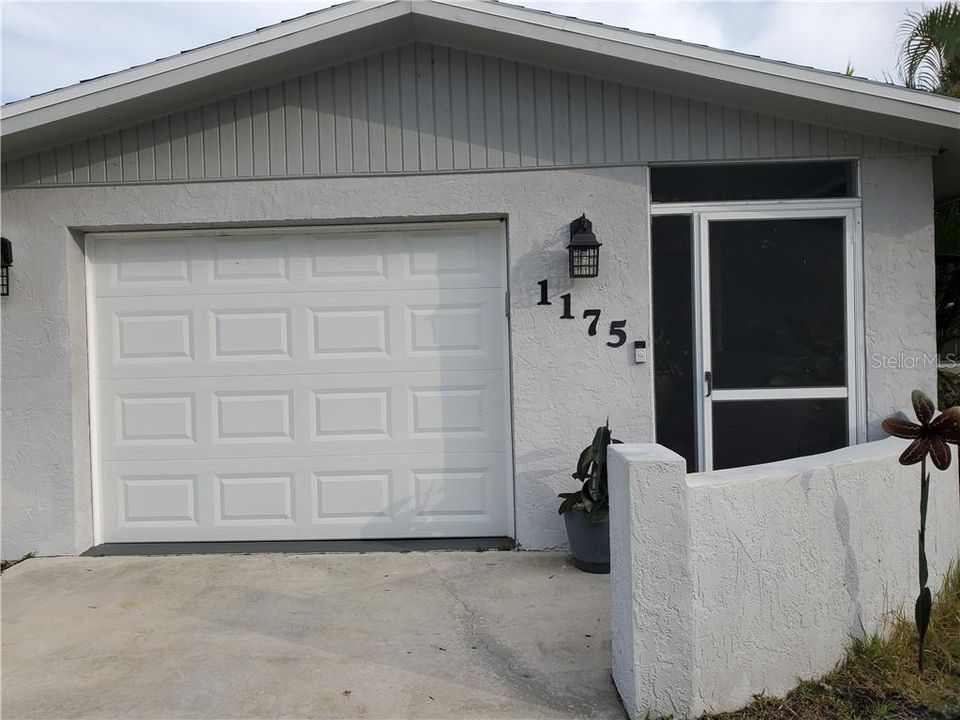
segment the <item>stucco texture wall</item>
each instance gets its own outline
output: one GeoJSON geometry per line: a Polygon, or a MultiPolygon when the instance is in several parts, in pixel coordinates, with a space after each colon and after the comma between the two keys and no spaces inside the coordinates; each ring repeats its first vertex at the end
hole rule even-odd
{"type": "Polygon", "coordinates": [[[590,338],[581,314],[586,307],[601,308],[604,320],[625,319],[630,340],[649,338],[650,308],[646,168],[638,167],[423,176],[298,179],[97,187],[11,189],[3,192],[3,234],[15,243],[12,293],[2,303],[3,493],[3,556],[13,558],[32,550],[45,555],[78,553],[93,545],[82,231],[251,224],[271,225],[503,215],[508,222],[510,307],[517,541],[526,549],[563,547],[565,536],[555,493],[573,488],[570,475],[578,451],[607,416],[618,437],[634,440],[653,439],[652,366],[632,362],[632,341],[617,349],[607,347],[605,330],[590,338]],[[572,282],[566,271],[568,224],[586,212],[602,244],[600,278],[572,282]],[[575,320],[561,320],[558,295],[572,291],[575,320]],[[538,280],[549,278],[553,306],[540,307],[538,280]]]}
{"type": "Polygon", "coordinates": [[[884,437],[879,422],[895,411],[908,409],[911,390],[921,388],[932,397],[936,397],[936,332],[932,162],[930,158],[866,158],[861,162],[865,351],[867,406],[867,437],[872,440],[884,437]]]}
{"type": "MultiPolygon", "coordinates": [[[[610,452],[612,559],[614,675],[633,718],[643,718],[647,710],[694,718],[705,712],[731,710],[746,704],[754,693],[783,694],[795,686],[798,677],[816,677],[832,669],[853,637],[883,629],[890,612],[903,608],[909,618],[917,592],[917,532],[919,520],[919,466],[902,467],[897,460],[907,442],[889,439],[811,457],[720,472],[684,475],[682,458],[659,446],[615,446],[610,452]]],[[[930,570],[929,586],[936,591],[950,562],[960,555],[960,512],[954,466],[944,473],[932,470],[926,546],[930,570]]]]}

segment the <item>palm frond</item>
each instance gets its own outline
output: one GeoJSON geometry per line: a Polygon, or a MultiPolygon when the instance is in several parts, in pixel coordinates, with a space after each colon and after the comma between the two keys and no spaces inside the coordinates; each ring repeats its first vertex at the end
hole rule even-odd
{"type": "Polygon", "coordinates": [[[900,46],[898,69],[902,81],[907,87],[941,93],[950,93],[960,81],[960,4],[952,0],[935,8],[925,11],[908,11],[899,28],[900,46]]]}

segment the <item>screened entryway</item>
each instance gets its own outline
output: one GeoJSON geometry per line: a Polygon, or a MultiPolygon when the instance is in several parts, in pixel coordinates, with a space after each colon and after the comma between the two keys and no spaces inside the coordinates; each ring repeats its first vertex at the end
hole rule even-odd
{"type": "MultiPolygon", "coordinates": [[[[859,440],[859,345],[858,200],[841,196],[853,193],[854,185],[847,162],[797,165],[780,165],[777,173],[762,165],[762,182],[739,166],[724,179],[715,167],[710,170],[722,184],[724,198],[739,190],[745,199],[711,203],[701,200],[705,191],[700,185],[691,185],[693,200],[654,204],[652,226],[655,380],[658,442],[686,457],[690,472],[735,467],[830,451],[859,440]],[[815,180],[819,189],[842,197],[803,197],[781,200],[753,199],[779,182],[781,192],[802,193],[815,180]],[[790,177],[795,167],[803,177],[790,177]],[[830,184],[831,170],[839,177],[830,184]]],[[[674,168],[669,179],[678,195],[678,174],[674,168]]],[[[657,175],[653,173],[654,200],[657,196],[657,175]]]]}

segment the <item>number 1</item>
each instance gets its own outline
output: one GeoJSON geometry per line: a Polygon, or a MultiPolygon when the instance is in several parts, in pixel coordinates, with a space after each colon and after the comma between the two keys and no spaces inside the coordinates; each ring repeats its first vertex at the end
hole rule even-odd
{"type": "Polygon", "coordinates": [[[560,317],[563,319],[574,319],[571,310],[571,293],[567,293],[560,296],[563,302],[563,313],[560,317]]]}
{"type": "Polygon", "coordinates": [[[536,304],[541,305],[551,305],[551,303],[548,299],[548,280],[544,278],[544,280],[537,282],[540,287],[540,301],[536,304]]]}

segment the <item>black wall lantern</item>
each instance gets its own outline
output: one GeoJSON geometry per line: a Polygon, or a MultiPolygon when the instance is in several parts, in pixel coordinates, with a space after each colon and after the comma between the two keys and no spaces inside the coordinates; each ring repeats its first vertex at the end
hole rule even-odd
{"type": "Polygon", "coordinates": [[[592,224],[584,215],[570,223],[570,242],[568,246],[569,258],[569,270],[571,278],[578,278],[597,277],[599,272],[599,250],[601,246],[592,231],[592,224]]]}
{"type": "Polygon", "coordinates": [[[13,264],[12,255],[12,242],[6,238],[0,238],[0,296],[5,296],[9,295],[9,267],[13,264]]]}

